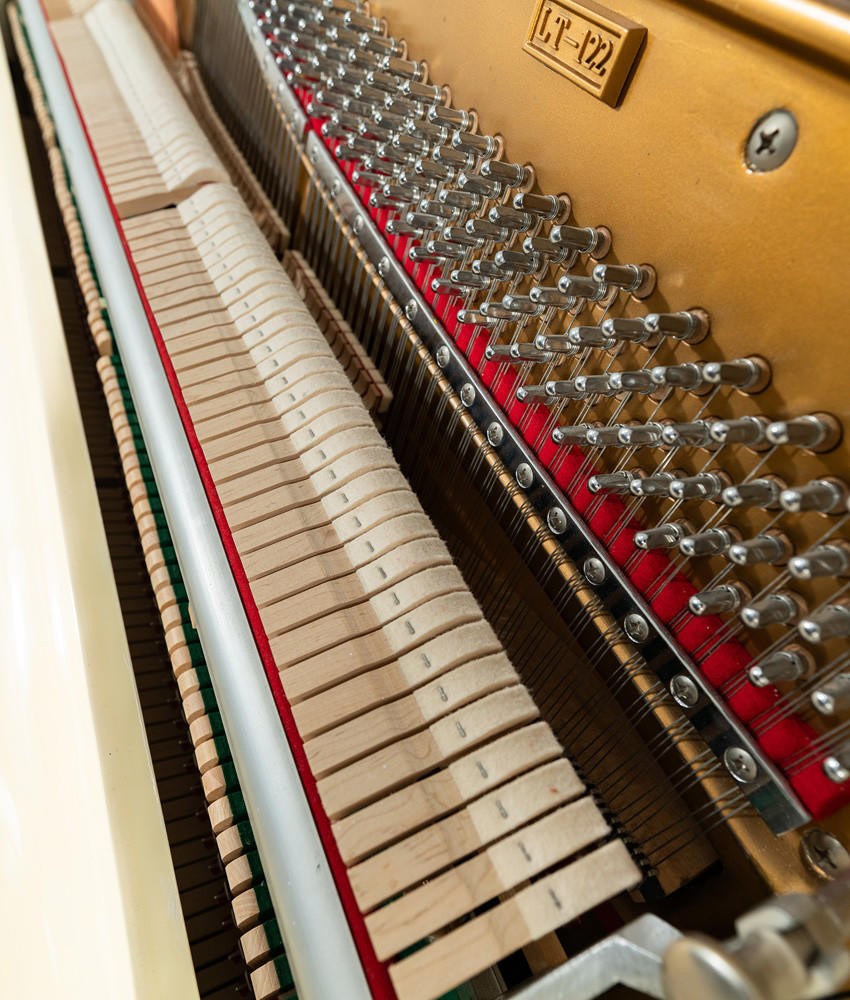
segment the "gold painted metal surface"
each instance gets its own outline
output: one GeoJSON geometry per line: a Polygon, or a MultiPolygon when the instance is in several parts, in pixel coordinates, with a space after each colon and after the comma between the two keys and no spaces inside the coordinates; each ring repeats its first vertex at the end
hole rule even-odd
{"type": "Polygon", "coordinates": [[[646,29],[591,0],[538,0],[523,47],[525,52],[610,106],[617,105],[646,35],[646,29]]]}

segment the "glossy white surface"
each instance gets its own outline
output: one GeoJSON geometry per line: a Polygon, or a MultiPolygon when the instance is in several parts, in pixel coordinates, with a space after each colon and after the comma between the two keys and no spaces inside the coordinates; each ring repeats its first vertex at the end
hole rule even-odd
{"type": "Polygon", "coordinates": [[[0,221],[0,557],[0,997],[105,998],[112,1000],[195,998],[198,994],[143,729],[107,550],[5,58],[0,67],[0,221]]]}

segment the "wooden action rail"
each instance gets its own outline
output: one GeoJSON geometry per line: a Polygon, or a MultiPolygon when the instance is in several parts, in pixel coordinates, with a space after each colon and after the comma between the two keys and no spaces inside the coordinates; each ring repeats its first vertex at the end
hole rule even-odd
{"type": "Polygon", "coordinates": [[[187,600],[130,397],[118,357],[101,357],[97,365],[155,598],[162,620],[166,644],[176,679],[208,809],[209,821],[227,877],[235,925],[240,934],[240,945],[256,1000],[267,1000],[292,993],[293,981],[255,848],[253,836],[197,635],[190,623],[187,600]]]}
{"type": "Polygon", "coordinates": [[[51,21],[51,29],[73,83],[75,93],[116,208],[122,218],[171,204],[206,182],[227,182],[229,177],[157,55],[155,47],[130,8],[123,0],[100,0],[82,16],[51,21]]]}
{"type": "MultiPolygon", "coordinates": [[[[178,206],[125,222],[131,253],[164,338],[244,566],[327,813],[332,820],[354,890],[380,957],[389,958],[460,919],[468,919],[389,968],[401,997],[434,997],[641,878],[622,843],[612,840],[576,861],[574,855],[607,838],[610,831],[522,685],[317,326],[232,187],[210,184],[178,206]],[[507,896],[484,915],[468,918],[478,905],[507,896]],[[510,895],[511,890],[559,864],[564,866],[510,895]],[[442,887],[434,906],[433,884],[442,887]]],[[[235,868],[237,888],[251,883],[251,856],[235,868]]]]}

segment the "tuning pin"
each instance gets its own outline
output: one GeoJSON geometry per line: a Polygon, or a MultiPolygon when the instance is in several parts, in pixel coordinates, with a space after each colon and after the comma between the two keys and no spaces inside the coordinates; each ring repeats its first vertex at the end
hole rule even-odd
{"type": "Polygon", "coordinates": [[[471,113],[465,110],[452,108],[442,103],[442,105],[432,105],[427,112],[427,119],[430,123],[448,126],[453,130],[462,131],[472,131],[472,126],[476,125],[476,120],[471,113]]]}
{"type": "Polygon", "coordinates": [[[577,376],[575,379],[575,384],[578,391],[586,395],[612,396],[616,394],[616,391],[610,387],[607,375],[603,374],[601,375],[577,376]]]}
{"type": "Polygon", "coordinates": [[[459,310],[457,317],[459,323],[473,325],[489,329],[493,328],[498,325],[498,320],[494,317],[489,317],[475,310],[459,310]]]}
{"type": "Polygon", "coordinates": [[[793,445],[818,452],[826,451],[835,446],[840,438],[841,432],[840,424],[830,414],[820,413],[795,418],[785,421],[779,421],[769,424],[765,435],[772,445],[793,445]]]}
{"type": "Polygon", "coordinates": [[[562,309],[569,309],[574,307],[578,300],[575,296],[566,294],[558,289],[553,287],[537,286],[531,288],[529,292],[529,296],[531,300],[546,306],[562,309]]]}
{"type": "Polygon", "coordinates": [[[459,175],[457,179],[457,185],[461,190],[473,193],[489,199],[498,197],[502,190],[503,185],[496,180],[492,180],[472,172],[468,173],[464,172],[459,175]]]}
{"type": "Polygon", "coordinates": [[[695,557],[721,554],[727,551],[730,547],[740,536],[737,529],[731,528],[711,528],[705,531],[691,535],[680,542],[679,547],[682,554],[688,557],[695,557]]]}
{"type": "Polygon", "coordinates": [[[522,403],[528,403],[537,402],[549,405],[553,402],[556,397],[551,395],[546,392],[546,384],[521,386],[517,388],[515,395],[517,400],[522,403]]]}
{"type": "MultiPolygon", "coordinates": [[[[470,268],[474,274],[492,279],[496,281],[503,281],[508,279],[512,276],[511,272],[496,265],[495,262],[488,260],[473,260],[470,264],[470,268]]],[[[483,309],[487,302],[481,305],[483,309]]]]}
{"type": "Polygon", "coordinates": [[[840,673],[821,685],[811,693],[811,701],[817,711],[825,715],[834,715],[846,712],[850,705],[850,673],[840,673]]]}
{"type": "Polygon", "coordinates": [[[681,520],[636,532],[633,539],[635,547],[642,550],[669,549],[677,547],[686,536],[693,530],[688,522],[681,520]]]}
{"type": "Polygon", "coordinates": [[[522,245],[523,251],[527,253],[535,253],[547,259],[552,263],[559,264],[566,260],[569,250],[542,236],[529,236],[524,239],[522,245]]]}
{"type": "Polygon", "coordinates": [[[609,349],[617,343],[605,334],[601,327],[585,326],[578,326],[572,328],[567,335],[570,341],[577,346],[586,346],[598,348],[609,349]]]}
{"type": "Polygon", "coordinates": [[[587,436],[588,444],[594,447],[621,447],[619,436],[620,425],[616,425],[599,426],[595,426],[590,429],[587,436]]]}
{"type": "Polygon", "coordinates": [[[791,542],[785,534],[777,531],[769,531],[731,546],[728,553],[728,559],[736,565],[777,564],[787,561],[793,549],[791,542]]]}
{"type": "Polygon", "coordinates": [[[693,422],[681,423],[672,423],[664,425],[661,432],[661,439],[663,443],[671,447],[680,447],[684,446],[703,447],[711,443],[709,431],[711,426],[704,420],[698,420],[693,422]]]}
{"type": "Polygon", "coordinates": [[[620,341],[642,344],[648,341],[651,336],[647,330],[643,319],[622,318],[609,318],[603,321],[602,328],[605,334],[620,341]]]}
{"type": "Polygon", "coordinates": [[[462,246],[443,240],[431,239],[425,243],[425,248],[428,254],[432,255],[435,259],[452,260],[463,260],[466,250],[462,246]]]}
{"type": "Polygon", "coordinates": [[[717,420],[711,425],[710,434],[713,440],[721,445],[732,444],[742,444],[750,446],[754,446],[765,440],[766,430],[769,423],[766,417],[756,416],[748,416],[740,418],[727,420],[717,420]]]}
{"type": "Polygon", "coordinates": [[[569,337],[565,335],[557,335],[537,334],[535,338],[535,345],[538,349],[553,352],[564,357],[574,356],[580,352],[580,348],[570,341],[569,337]]]}
{"type": "Polygon", "coordinates": [[[531,300],[529,296],[514,294],[504,295],[502,300],[502,304],[505,308],[524,315],[533,316],[539,316],[543,311],[543,307],[531,300]]]}
{"type": "Polygon", "coordinates": [[[650,334],[660,335],[689,343],[695,343],[701,341],[707,335],[709,327],[708,316],[701,310],[692,310],[673,313],[651,313],[645,319],[646,327],[650,334]]]}
{"type": "Polygon", "coordinates": [[[456,131],[451,138],[451,146],[459,150],[472,153],[480,157],[489,157],[494,155],[498,148],[498,142],[494,137],[474,134],[469,132],[456,131]]]}
{"type": "Polygon", "coordinates": [[[723,489],[728,485],[729,479],[725,473],[718,472],[716,473],[702,473],[692,476],[677,479],[671,482],[669,495],[674,499],[679,500],[687,499],[710,500],[719,497],[723,489]]]}
{"type": "Polygon", "coordinates": [[[834,783],[841,784],[850,779],[850,740],[833,749],[832,753],[824,759],[822,766],[824,774],[834,783]]]}
{"type": "MultiPolygon", "coordinates": [[[[508,322],[515,322],[519,320],[525,319],[525,314],[510,310],[500,303],[490,302],[483,302],[480,307],[480,311],[489,317],[508,322]]],[[[473,273],[477,273],[474,268],[473,273]]]]}
{"type": "Polygon", "coordinates": [[[481,207],[481,196],[467,192],[450,188],[441,190],[437,195],[437,200],[441,203],[454,207],[462,211],[474,211],[481,207]]]}
{"type": "Polygon", "coordinates": [[[583,424],[558,426],[554,428],[551,434],[551,439],[556,445],[577,446],[582,446],[587,444],[587,435],[592,425],[584,423],[583,424]]]}
{"type": "Polygon", "coordinates": [[[586,276],[565,274],[559,279],[557,287],[562,292],[592,302],[598,301],[604,297],[607,291],[607,286],[599,283],[593,279],[586,276]]]}
{"type": "Polygon", "coordinates": [[[483,290],[490,286],[490,279],[476,274],[469,270],[461,269],[457,269],[450,272],[450,279],[454,287],[460,289],[468,289],[483,290]]]}
{"type": "MultiPolygon", "coordinates": [[[[483,240],[477,237],[471,236],[463,229],[457,226],[447,226],[443,232],[443,238],[451,242],[456,243],[471,248],[478,248],[482,245],[483,240]]],[[[433,206],[433,202],[428,203],[433,206]]]]}
{"type": "Polygon", "coordinates": [[[583,253],[594,254],[598,256],[604,256],[610,246],[610,235],[603,229],[581,228],[565,225],[551,227],[549,238],[555,243],[583,253]]]}
{"type": "Polygon", "coordinates": [[[514,163],[507,163],[493,159],[488,159],[481,164],[480,173],[485,178],[495,180],[509,187],[515,188],[522,187],[528,184],[532,177],[532,173],[529,167],[514,163]]]}
{"type": "Polygon", "coordinates": [[[402,96],[409,97],[429,103],[443,103],[446,98],[445,94],[442,88],[434,84],[428,84],[412,80],[405,80],[400,87],[400,92],[402,96]]]}
{"type": "Polygon", "coordinates": [[[513,362],[538,362],[551,360],[551,353],[537,351],[533,344],[519,342],[512,344],[491,344],[486,347],[484,353],[485,360],[491,361],[497,358],[513,362]]]}
{"type": "Polygon", "coordinates": [[[778,506],[780,495],[785,486],[782,480],[774,476],[767,476],[731,486],[724,489],[721,495],[722,502],[728,507],[746,507],[755,506],[769,509],[778,506]]]}
{"type": "Polygon", "coordinates": [[[736,583],[716,587],[691,596],[688,603],[690,611],[697,616],[702,616],[734,612],[750,597],[749,591],[743,584],[736,583]]]}
{"type": "Polygon", "coordinates": [[[528,254],[520,251],[500,250],[495,255],[494,260],[496,265],[517,274],[530,274],[541,269],[542,260],[537,254],[528,254]]]}
{"type": "Polygon", "coordinates": [[[590,477],[587,482],[588,490],[593,494],[605,493],[620,494],[630,493],[630,487],[636,478],[635,473],[624,471],[611,473],[599,474],[590,477]]]}
{"type": "Polygon", "coordinates": [[[769,365],[762,357],[753,356],[748,358],[730,361],[714,362],[709,362],[703,365],[702,372],[705,380],[714,385],[725,385],[732,386],[745,393],[754,394],[763,390],[769,383],[771,374],[769,365]]]}
{"type": "Polygon", "coordinates": [[[811,643],[820,643],[833,638],[850,636],[850,602],[843,601],[827,605],[813,612],[799,623],[798,630],[803,639],[811,643]]]}
{"type": "Polygon", "coordinates": [[[618,437],[620,443],[631,447],[640,446],[657,446],[661,440],[662,425],[650,422],[642,425],[625,425],[619,428],[618,437]]]}
{"type": "Polygon", "coordinates": [[[762,628],[773,625],[790,623],[805,614],[806,609],[805,602],[797,595],[789,591],[780,590],[776,592],[749,604],[741,610],[740,617],[743,624],[750,628],[762,628]]]}
{"type": "Polygon", "coordinates": [[[594,279],[602,284],[614,286],[639,298],[645,298],[654,290],[656,278],[655,271],[648,266],[599,264],[594,267],[593,274],[594,279]]]}
{"type": "Polygon", "coordinates": [[[508,239],[509,234],[508,230],[487,220],[481,219],[471,219],[466,222],[464,227],[467,234],[496,242],[502,242],[508,239]]]}
{"type": "Polygon", "coordinates": [[[792,644],[768,656],[748,669],[749,682],[758,687],[765,687],[771,684],[794,681],[810,675],[814,670],[814,660],[810,652],[795,644],[792,644]]]}
{"type": "Polygon", "coordinates": [[[796,556],[789,561],[788,568],[790,575],[797,579],[811,579],[819,577],[840,577],[847,576],[850,571],[850,543],[842,540],[834,543],[819,545],[800,555],[796,556]]]}
{"type": "Polygon", "coordinates": [[[782,490],[779,499],[780,508],[788,512],[815,511],[825,513],[843,511],[848,497],[847,486],[838,478],[831,477],[814,480],[803,486],[782,490]]]}
{"type": "Polygon", "coordinates": [[[656,387],[664,387],[681,388],[687,390],[695,390],[701,388],[705,383],[702,371],[696,363],[685,363],[676,365],[656,366],[651,369],[651,374],[653,382],[656,387]]]}
{"type": "Polygon", "coordinates": [[[522,212],[532,213],[542,219],[560,222],[564,220],[569,216],[571,210],[570,199],[564,196],[543,195],[524,192],[515,195],[512,203],[514,208],[522,212]]]}
{"type": "Polygon", "coordinates": [[[546,397],[555,398],[582,399],[585,394],[577,388],[575,380],[552,380],[544,383],[544,389],[546,397]]]}
{"type": "Polygon", "coordinates": [[[531,228],[535,221],[534,216],[529,213],[519,211],[511,206],[501,205],[496,205],[488,212],[488,220],[494,224],[501,226],[513,232],[524,232],[531,228]]]}
{"type": "Polygon", "coordinates": [[[619,391],[646,393],[653,391],[656,387],[653,381],[651,372],[647,370],[612,372],[609,376],[609,385],[619,391]]]}
{"type": "Polygon", "coordinates": [[[646,476],[640,479],[633,480],[630,487],[630,491],[634,496],[643,498],[653,496],[660,496],[665,497],[669,496],[669,488],[676,474],[664,472],[646,476]]]}

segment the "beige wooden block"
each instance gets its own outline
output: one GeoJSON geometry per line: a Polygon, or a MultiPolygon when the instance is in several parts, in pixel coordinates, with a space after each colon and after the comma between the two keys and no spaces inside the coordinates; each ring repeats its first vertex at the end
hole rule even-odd
{"type": "Polygon", "coordinates": [[[524,826],[532,820],[581,795],[585,788],[567,759],[561,758],[526,773],[453,814],[433,824],[351,868],[349,876],[359,907],[365,912],[494,841],[524,826]]]}
{"type": "Polygon", "coordinates": [[[481,696],[519,682],[519,677],[504,654],[500,653],[481,660],[472,661],[445,674],[408,696],[368,712],[307,742],[305,748],[312,772],[318,779],[372,752],[407,736],[481,696]]]}
{"type": "Polygon", "coordinates": [[[500,644],[488,623],[481,619],[440,635],[391,663],[337,685],[292,707],[302,737],[308,739],[407,693],[465,662],[499,652],[500,644]]]}
{"type": "Polygon", "coordinates": [[[614,841],[521,890],[511,898],[464,924],[390,967],[390,975],[400,1000],[432,1000],[492,965],[500,959],[568,922],[619,892],[633,887],[641,881],[640,873],[621,842],[614,841]]]}

